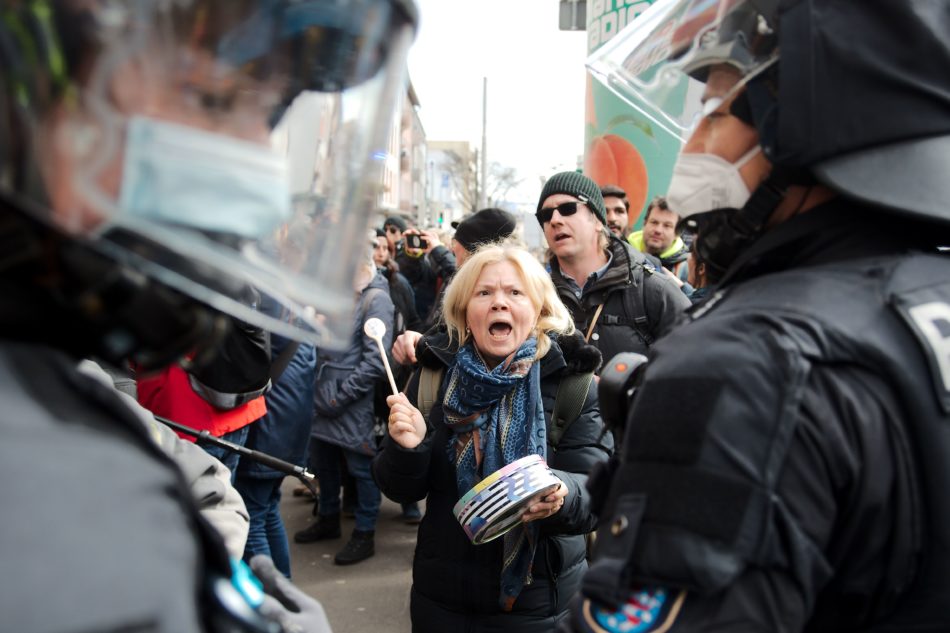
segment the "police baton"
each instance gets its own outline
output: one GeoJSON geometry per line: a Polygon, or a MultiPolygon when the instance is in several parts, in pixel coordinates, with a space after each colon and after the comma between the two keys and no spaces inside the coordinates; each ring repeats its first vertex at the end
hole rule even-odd
{"type": "Polygon", "coordinates": [[[248,458],[288,475],[294,476],[310,489],[316,497],[318,493],[315,483],[315,476],[305,468],[279,459],[268,454],[247,448],[212,435],[206,430],[200,431],[157,415],[152,415],[156,420],[176,431],[194,437],[197,444],[206,444],[216,446],[248,458]]]}

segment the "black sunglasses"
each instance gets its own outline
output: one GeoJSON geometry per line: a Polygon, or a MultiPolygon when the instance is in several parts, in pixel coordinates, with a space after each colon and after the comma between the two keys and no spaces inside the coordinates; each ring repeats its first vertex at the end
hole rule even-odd
{"type": "Polygon", "coordinates": [[[539,209],[536,213],[536,217],[540,224],[544,224],[551,221],[554,212],[557,211],[561,216],[566,217],[575,214],[579,205],[586,204],[581,201],[571,201],[562,203],[554,207],[546,207],[539,209]]]}

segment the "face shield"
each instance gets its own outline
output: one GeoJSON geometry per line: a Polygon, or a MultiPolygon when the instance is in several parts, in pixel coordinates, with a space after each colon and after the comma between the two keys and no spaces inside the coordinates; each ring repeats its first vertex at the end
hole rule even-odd
{"type": "Polygon", "coordinates": [[[659,0],[588,59],[587,66],[594,75],[622,99],[672,136],[684,144],[702,116],[709,114],[751,80],[777,61],[776,38],[770,16],[775,15],[777,0],[659,0]],[[702,103],[703,87],[709,67],[722,64],[733,67],[743,78],[727,96],[702,103]]]}
{"type": "Polygon", "coordinates": [[[382,174],[379,156],[384,154],[395,102],[404,89],[405,60],[415,29],[414,7],[399,0],[163,0],[126,2],[104,0],[65,2],[54,10],[39,2],[43,15],[27,16],[42,34],[52,95],[29,90],[18,105],[31,169],[3,181],[4,193],[67,233],[87,240],[111,257],[218,310],[277,333],[331,347],[348,339],[353,307],[353,275],[365,249],[365,237],[382,174]],[[271,318],[239,300],[248,285],[271,296],[286,308],[282,318],[271,318]]]}

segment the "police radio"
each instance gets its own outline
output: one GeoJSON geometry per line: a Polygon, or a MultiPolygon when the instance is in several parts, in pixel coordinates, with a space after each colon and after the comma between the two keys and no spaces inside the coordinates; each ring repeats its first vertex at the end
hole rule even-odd
{"type": "Polygon", "coordinates": [[[624,352],[615,356],[602,368],[598,388],[599,406],[606,430],[612,432],[617,446],[622,445],[622,438],[628,412],[648,359],[643,354],[624,352]]]}

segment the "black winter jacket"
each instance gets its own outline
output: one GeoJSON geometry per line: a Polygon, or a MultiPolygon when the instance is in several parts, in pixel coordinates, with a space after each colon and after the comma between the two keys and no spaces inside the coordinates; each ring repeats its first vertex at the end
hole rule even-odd
{"type": "Polygon", "coordinates": [[[666,275],[644,266],[644,255],[622,240],[610,239],[612,262],[606,273],[584,292],[579,301],[561,273],[556,257],[551,259],[551,275],[559,296],[569,311],[579,331],[586,333],[599,305],[604,305],[590,340],[600,351],[606,363],[620,352],[632,352],[646,354],[650,346],[673,325],[680,313],[690,305],[690,301],[666,275]]]}
{"type": "MultiPolygon", "coordinates": [[[[432,603],[458,614],[468,631],[479,631],[479,619],[503,614],[499,606],[502,538],[476,547],[470,543],[451,511],[460,497],[453,466],[446,451],[453,434],[443,422],[441,399],[445,382],[431,411],[427,438],[414,450],[403,449],[387,436],[382,450],[374,462],[374,474],[383,494],[399,502],[411,502],[427,497],[427,509],[419,531],[413,566],[413,591],[432,603]]],[[[592,382],[581,415],[568,427],[557,447],[548,447],[548,463],[569,489],[564,508],[554,516],[540,521],[541,537],[533,565],[533,582],[522,590],[511,613],[504,614],[504,630],[553,630],[556,617],[565,611],[569,601],[576,592],[586,566],[584,534],[593,530],[597,520],[589,511],[589,497],[585,487],[586,475],[592,466],[607,459],[614,445],[609,434],[605,435],[597,404],[596,383],[592,382]]],[[[541,360],[541,390],[548,428],[560,377],[567,374],[594,371],[600,364],[600,354],[579,336],[562,337],[541,360]]],[[[450,346],[444,332],[424,338],[417,354],[422,365],[443,368],[451,362],[458,346],[450,346]]],[[[417,371],[406,393],[411,401],[417,400],[419,375],[417,371]]],[[[414,630],[432,630],[419,620],[419,609],[414,605],[414,630]]]]}
{"type": "Polygon", "coordinates": [[[214,604],[198,591],[206,574],[229,577],[227,553],[214,530],[200,519],[179,467],[155,444],[138,414],[119,393],[76,369],[76,359],[49,347],[4,339],[0,344],[0,389],[3,405],[0,423],[4,439],[0,446],[0,499],[5,509],[0,534],[4,573],[18,580],[6,584],[0,602],[4,630],[77,632],[149,630],[158,633],[206,633],[205,620],[214,604]],[[62,516],[70,516],[69,530],[62,530],[62,516]],[[45,490],[43,496],[35,495],[34,484],[45,490]],[[23,482],[27,472],[35,484],[23,482]]]}

